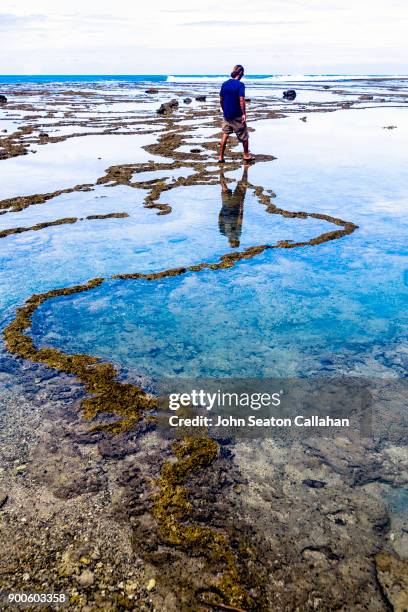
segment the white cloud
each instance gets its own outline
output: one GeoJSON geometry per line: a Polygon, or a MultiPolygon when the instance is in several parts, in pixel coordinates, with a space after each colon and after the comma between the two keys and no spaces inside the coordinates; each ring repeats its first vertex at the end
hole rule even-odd
{"type": "Polygon", "coordinates": [[[83,73],[226,73],[237,61],[244,64],[248,73],[329,72],[379,73],[406,72],[405,59],[408,54],[408,3],[404,0],[360,0],[356,2],[341,0],[255,0],[224,0],[222,4],[211,0],[207,4],[191,0],[160,0],[142,4],[129,0],[88,0],[36,0],[34,13],[32,0],[2,0],[0,18],[1,43],[7,51],[0,56],[0,73],[83,73]]]}

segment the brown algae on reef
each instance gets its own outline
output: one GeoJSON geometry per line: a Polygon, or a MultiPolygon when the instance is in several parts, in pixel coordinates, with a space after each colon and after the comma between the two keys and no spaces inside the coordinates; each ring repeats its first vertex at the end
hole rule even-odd
{"type": "MultiPolygon", "coordinates": [[[[185,486],[186,479],[193,473],[207,467],[216,459],[218,451],[218,444],[211,438],[188,437],[174,443],[172,449],[177,461],[170,461],[163,464],[158,482],[159,492],[154,496],[153,505],[153,514],[157,521],[159,534],[162,540],[168,544],[179,547],[193,554],[199,554],[205,557],[211,569],[220,575],[214,585],[222,596],[232,606],[243,606],[247,609],[253,609],[255,603],[243,586],[235,557],[225,536],[211,528],[189,522],[185,522],[191,514],[193,509],[188,499],[188,490],[185,486]]],[[[223,602],[216,601],[214,593],[214,607],[223,602]]]]}
{"type": "Polygon", "coordinates": [[[117,372],[111,364],[100,362],[97,358],[82,354],[68,355],[55,349],[49,348],[37,349],[29,336],[23,332],[31,325],[32,316],[36,309],[48,299],[90,290],[103,283],[103,279],[97,278],[84,285],[80,285],[69,288],[53,290],[43,294],[34,295],[28,299],[25,305],[17,309],[17,315],[13,322],[8,325],[4,332],[5,342],[9,351],[22,357],[75,376],[84,384],[85,390],[90,396],[82,400],[81,404],[85,418],[90,419],[102,413],[115,413],[123,419],[110,427],[116,432],[134,425],[141,417],[141,411],[155,406],[155,401],[151,399],[138,387],[134,385],[121,383],[116,380],[117,372]]]}
{"type": "Polygon", "coordinates": [[[84,218],[73,217],[58,219],[54,221],[39,223],[33,226],[12,228],[0,231],[0,238],[4,238],[10,235],[22,233],[30,231],[39,231],[46,228],[60,225],[73,224],[79,221],[118,218],[125,218],[129,216],[128,213],[120,212],[122,213],[110,213],[102,215],[90,215],[84,218]]]}

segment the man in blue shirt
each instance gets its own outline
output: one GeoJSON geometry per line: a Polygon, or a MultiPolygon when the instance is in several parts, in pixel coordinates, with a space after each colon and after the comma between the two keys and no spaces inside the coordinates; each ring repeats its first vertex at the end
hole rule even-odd
{"type": "Polygon", "coordinates": [[[225,149],[229,134],[235,132],[239,141],[242,142],[244,151],[244,161],[251,161],[255,159],[249,154],[249,137],[246,122],[245,87],[241,80],[244,74],[244,69],[242,65],[236,65],[231,72],[231,78],[223,83],[220,92],[220,105],[223,111],[224,119],[222,127],[223,135],[221,141],[219,163],[224,163],[224,157],[225,149]]]}

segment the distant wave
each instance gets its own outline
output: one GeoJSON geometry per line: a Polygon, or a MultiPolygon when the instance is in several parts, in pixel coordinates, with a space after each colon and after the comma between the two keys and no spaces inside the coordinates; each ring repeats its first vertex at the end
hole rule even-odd
{"type": "Polygon", "coordinates": [[[343,74],[319,75],[291,74],[279,75],[267,77],[264,80],[272,82],[291,82],[314,81],[342,81],[374,79],[382,79],[387,78],[391,79],[408,78],[401,75],[347,75],[343,74]]]}
{"type": "MultiPolygon", "coordinates": [[[[287,83],[292,82],[327,81],[343,81],[371,79],[382,79],[387,78],[391,79],[406,78],[408,76],[398,75],[316,75],[294,74],[289,74],[285,75],[245,75],[245,80],[248,81],[272,83],[278,83],[283,82],[287,83]]],[[[209,76],[188,75],[178,76],[172,75],[167,76],[167,82],[182,83],[202,83],[221,82],[228,78],[229,75],[207,75],[209,76]]]]}

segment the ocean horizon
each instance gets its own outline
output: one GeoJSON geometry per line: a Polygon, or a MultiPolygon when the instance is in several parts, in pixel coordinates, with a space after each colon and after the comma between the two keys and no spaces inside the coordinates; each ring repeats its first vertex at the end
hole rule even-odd
{"type": "MultiPolygon", "coordinates": [[[[76,74],[0,75],[0,83],[5,84],[21,83],[72,82],[122,81],[127,82],[161,82],[174,83],[217,82],[229,77],[229,74],[216,73],[212,74],[198,73],[196,74],[136,74],[132,75],[122,74],[90,74],[82,75],[76,74]]],[[[244,76],[247,81],[261,81],[269,83],[313,81],[345,81],[375,79],[406,79],[408,75],[384,74],[363,74],[329,73],[315,74],[249,74],[244,76]]]]}

